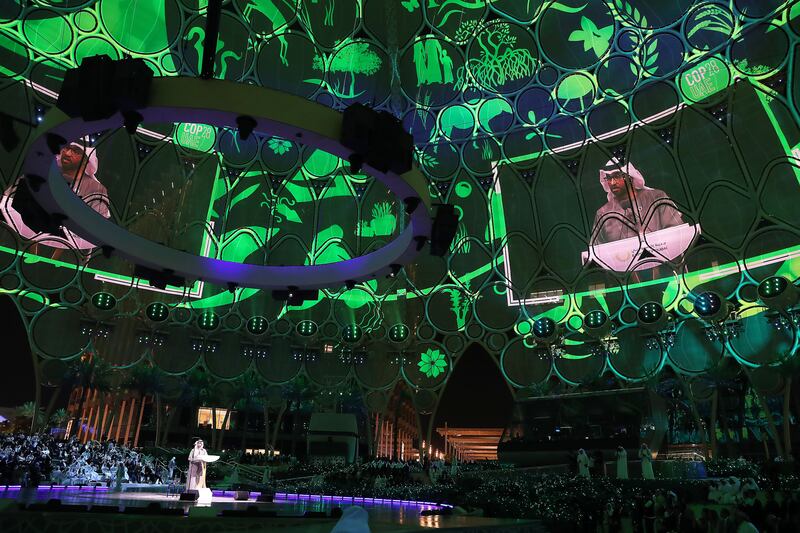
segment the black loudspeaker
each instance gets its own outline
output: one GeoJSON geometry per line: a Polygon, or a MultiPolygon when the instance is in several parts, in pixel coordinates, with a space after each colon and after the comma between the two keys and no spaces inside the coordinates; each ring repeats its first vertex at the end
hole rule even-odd
{"type": "Polygon", "coordinates": [[[128,111],[144,107],[148,98],[153,72],[142,59],[126,59],[115,61],[105,55],[98,55],[82,59],[80,67],[66,70],[57,104],[58,108],[72,118],[80,116],[87,121],[98,120],[108,118],[118,111],[128,111]]]}
{"type": "Polygon", "coordinates": [[[257,502],[273,502],[275,493],[273,492],[261,492],[257,498],[256,499],[257,502]]]}
{"type": "Polygon", "coordinates": [[[459,219],[454,206],[449,204],[443,204],[438,207],[436,215],[432,225],[430,243],[430,253],[435,256],[443,256],[448,252],[457,231],[459,219]]]}
{"type": "Polygon", "coordinates": [[[413,137],[404,130],[401,121],[388,112],[383,111],[379,112],[361,104],[352,104],[343,113],[342,131],[340,139],[343,145],[354,151],[350,158],[352,172],[360,171],[361,164],[365,162],[381,172],[392,171],[401,175],[411,169],[413,156],[413,137]]]}
{"type": "Polygon", "coordinates": [[[19,212],[21,218],[25,225],[35,232],[46,233],[63,237],[64,235],[60,228],[65,218],[52,215],[42,208],[33,196],[32,189],[39,178],[30,176],[23,176],[17,183],[12,202],[13,209],[19,212]]]}
{"type": "Polygon", "coordinates": [[[161,270],[161,271],[140,265],[135,265],[134,270],[134,276],[141,279],[147,280],[150,285],[163,290],[169,285],[178,287],[182,287],[186,285],[186,279],[177,275],[170,269],[161,270]]]}
{"type": "Polygon", "coordinates": [[[188,490],[180,494],[180,501],[191,501],[193,502],[198,500],[199,496],[199,492],[196,490],[188,490]]]}
{"type": "Polygon", "coordinates": [[[246,490],[236,490],[234,493],[234,500],[239,501],[247,501],[249,498],[250,492],[246,490]]]}
{"type": "Polygon", "coordinates": [[[292,287],[286,290],[272,290],[272,298],[278,301],[286,301],[289,305],[298,306],[303,304],[303,302],[319,299],[319,290],[301,290],[296,287],[292,287]]]}

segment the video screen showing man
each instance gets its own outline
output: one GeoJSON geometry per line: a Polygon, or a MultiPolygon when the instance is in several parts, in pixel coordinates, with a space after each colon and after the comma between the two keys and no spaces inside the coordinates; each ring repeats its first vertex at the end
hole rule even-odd
{"type": "MultiPolygon", "coordinates": [[[[107,189],[96,177],[99,163],[95,148],[90,146],[88,142],[84,140],[65,145],[56,157],[56,162],[64,179],[69,183],[73,191],[91,207],[105,218],[110,218],[109,199],[107,189]]],[[[5,221],[23,238],[45,244],[55,249],[52,258],[57,260],[65,248],[74,248],[87,253],[94,249],[95,245],[63,228],[63,234],[53,235],[38,233],[31,229],[23,222],[20,214],[12,205],[18,181],[6,190],[0,202],[0,210],[5,221]]],[[[33,253],[39,253],[36,243],[33,248],[33,253]]]]}
{"type": "Polygon", "coordinates": [[[600,185],[606,193],[607,202],[597,209],[594,219],[590,250],[583,254],[584,260],[593,259],[611,270],[620,271],[648,269],[665,260],[673,260],[684,252],[695,238],[695,228],[684,221],[682,214],[666,192],[659,189],[648,187],[641,172],[630,161],[623,164],[618,159],[611,159],[599,172],[600,185]]]}
{"type": "Polygon", "coordinates": [[[637,236],[642,234],[680,225],[684,223],[681,213],[665,192],[661,190],[647,187],[643,176],[630,162],[623,166],[611,159],[599,173],[601,185],[607,194],[608,201],[597,210],[594,221],[595,234],[593,238],[593,244],[601,244],[637,236]],[[629,223],[625,223],[617,217],[608,216],[611,212],[626,219],[629,223]]]}

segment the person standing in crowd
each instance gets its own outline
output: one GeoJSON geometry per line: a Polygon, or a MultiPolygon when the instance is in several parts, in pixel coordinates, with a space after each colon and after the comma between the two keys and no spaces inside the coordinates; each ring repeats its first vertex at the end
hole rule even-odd
{"type": "Polygon", "coordinates": [[[578,452],[577,457],[578,475],[586,479],[590,478],[590,473],[589,469],[590,465],[590,459],[584,449],[580,449],[578,452]]]}
{"type": "Polygon", "coordinates": [[[617,479],[628,479],[627,453],[623,446],[618,446],[616,452],[616,469],[617,479]]]}
{"type": "Polygon", "coordinates": [[[652,453],[648,445],[642,442],[639,452],[639,457],[641,461],[642,475],[642,479],[654,479],[654,475],[652,463],[652,453]]]}

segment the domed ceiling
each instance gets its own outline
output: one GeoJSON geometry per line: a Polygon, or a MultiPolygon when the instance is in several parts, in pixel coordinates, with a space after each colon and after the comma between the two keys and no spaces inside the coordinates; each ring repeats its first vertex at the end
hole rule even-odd
{"type": "MultiPolygon", "coordinates": [[[[460,218],[455,240],[444,259],[424,252],[396,276],[322,291],[319,298],[293,307],[258,289],[217,287],[203,282],[160,290],[133,276],[133,265],[103,254],[78,236],[34,234],[16,217],[11,198],[28,139],[58,96],[65,71],[93,55],[143,58],[157,76],[198,76],[205,37],[207,2],[184,0],[78,0],[0,3],[0,103],[3,125],[0,284],[19,303],[35,354],[46,361],[70,359],[90,349],[117,367],[148,361],[176,375],[200,365],[222,380],[254,371],[270,382],[283,383],[302,373],[324,388],[353,378],[368,389],[385,389],[402,380],[419,389],[441,388],[468,343],[482,343],[514,387],[530,387],[554,375],[571,384],[591,382],[606,371],[633,382],[650,378],[667,364],[688,375],[706,372],[728,356],[749,367],[775,365],[796,351],[795,315],[766,312],[756,287],[772,275],[795,282],[800,272],[800,141],[796,45],[800,40],[800,9],[776,0],[679,1],[611,0],[224,0],[214,69],[214,77],[286,91],[340,110],[358,101],[396,115],[415,140],[415,160],[427,178],[432,202],[453,204],[460,218]],[[697,299],[711,291],[732,307],[726,320],[699,320],[697,299]],[[599,330],[606,319],[611,327],[594,336],[586,317],[594,310],[599,330]],[[667,320],[644,328],[651,310],[667,320]]],[[[254,135],[242,142],[234,131],[201,124],[143,124],[133,136],[121,130],[100,131],[72,145],[102,202],[79,190],[88,204],[130,231],[174,248],[234,262],[277,265],[329,264],[368,253],[394,238],[406,224],[402,203],[370,176],[350,173],[347,161],[286,138],[254,135]]],[[[68,169],[71,155],[61,152],[58,164],[68,169]]]]}

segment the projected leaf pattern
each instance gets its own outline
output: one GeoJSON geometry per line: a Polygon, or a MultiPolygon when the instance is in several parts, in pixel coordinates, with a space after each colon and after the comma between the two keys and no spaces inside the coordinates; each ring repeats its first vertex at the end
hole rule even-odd
{"type": "MultiPolygon", "coordinates": [[[[339,109],[359,100],[397,115],[415,138],[417,162],[428,178],[432,200],[457,204],[463,214],[453,246],[445,260],[424,256],[391,279],[376,279],[352,289],[330,288],[318,299],[292,308],[257,290],[200,284],[169,294],[154,292],[132,277],[132,268],[118,260],[66,249],[57,256],[46,247],[21,240],[7,227],[1,228],[3,289],[20,300],[35,352],[42,358],[70,358],[92,348],[122,366],[149,359],[177,374],[200,364],[242,358],[241,345],[269,345],[270,356],[241,365],[274,382],[286,382],[310,364],[295,352],[319,352],[321,358],[339,356],[343,328],[356,325],[365,333],[358,343],[390,360],[412,360],[414,343],[425,342],[451,357],[452,364],[418,380],[417,365],[399,365],[397,376],[420,388],[441,388],[460,355],[445,348],[456,335],[486,345],[513,385],[544,381],[552,372],[569,382],[589,381],[607,369],[635,382],[672,359],[664,348],[661,364],[620,365],[626,346],[613,356],[584,349],[585,339],[573,340],[557,361],[535,357],[530,323],[549,316],[580,337],[580,316],[599,306],[623,326],[632,326],[630,312],[647,300],[657,299],[680,320],[691,318],[690,295],[710,287],[742,302],[743,313],[760,311],[740,294],[769,273],[798,278],[797,168],[789,157],[799,149],[797,102],[800,84],[787,55],[797,41],[797,21],[786,5],[757,17],[741,12],[735,2],[704,2],[683,11],[638,0],[519,2],[472,0],[331,1],[233,0],[225,4],[214,68],[215,77],[279,88],[339,109]],[[686,219],[702,227],[702,236],[682,259],[651,270],[651,280],[633,272],[599,272],[580,260],[591,238],[593,213],[605,200],[597,185],[597,170],[615,156],[642,166],[648,185],[666,190],[686,219]],[[756,153],[756,141],[735,114],[754,107],[763,110],[782,149],[769,163],[756,153]],[[170,319],[158,327],[144,317],[144,308],[156,300],[170,305],[170,319]],[[168,331],[168,350],[137,342],[139,331],[168,331]],[[195,331],[196,316],[211,309],[222,319],[216,331],[195,331]],[[111,292],[119,303],[102,314],[88,302],[96,292],[111,292]],[[261,336],[247,334],[242,326],[253,316],[266,316],[270,328],[261,336]],[[222,339],[234,338],[215,352],[192,349],[192,338],[222,339]],[[312,341],[296,338],[294,325],[311,319],[320,329],[312,341]],[[392,342],[387,331],[392,324],[406,324],[412,334],[404,342],[392,342]],[[692,68],[701,64],[723,66],[713,84],[692,68]],[[755,92],[723,91],[736,77],[748,79],[755,92]],[[110,326],[108,339],[96,334],[98,323],[110,326]],[[325,343],[335,346],[333,355],[321,353],[325,343]],[[738,162],[721,170],[721,160],[738,162]],[[700,147],[723,147],[706,154],[700,147]],[[692,161],[709,161],[701,170],[692,161]]],[[[113,220],[149,238],[227,260],[272,264],[307,264],[339,261],[375,250],[403,229],[406,220],[398,202],[364,176],[351,176],[345,163],[279,137],[255,137],[241,144],[233,132],[219,131],[210,151],[170,143],[177,130],[155,125],[129,139],[124,132],[99,132],[100,177],[108,185],[113,220]]],[[[73,8],[10,2],[0,29],[1,111],[17,119],[14,130],[25,140],[41,114],[54,105],[65,69],[96,53],[144,58],[159,76],[196,75],[200,67],[206,2],[186,0],[91,0],[73,8]]],[[[3,184],[9,186],[20,171],[20,147],[0,156],[3,184]]],[[[796,335],[786,342],[793,354],[796,335]]]]}

